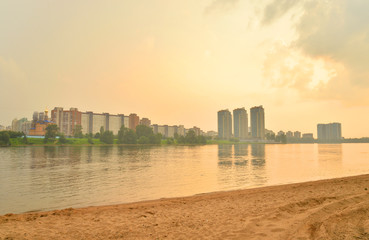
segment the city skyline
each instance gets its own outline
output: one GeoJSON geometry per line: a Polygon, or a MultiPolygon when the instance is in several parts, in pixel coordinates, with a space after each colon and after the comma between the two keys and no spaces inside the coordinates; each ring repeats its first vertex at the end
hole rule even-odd
{"type": "Polygon", "coordinates": [[[265,127],[274,131],[296,129],[302,132],[316,132],[316,123],[339,121],[345,127],[343,134],[347,138],[369,136],[369,128],[364,127],[369,120],[369,74],[366,66],[369,53],[369,44],[366,39],[369,16],[362,10],[369,7],[369,1],[330,0],[326,1],[310,0],[297,1],[275,0],[248,1],[230,0],[191,0],[183,2],[159,1],[112,2],[108,4],[93,0],[87,3],[79,2],[12,1],[7,0],[0,2],[0,27],[2,31],[0,38],[0,125],[10,126],[12,119],[32,115],[33,110],[53,106],[76,106],[85,111],[118,113],[122,111],[140,113],[159,123],[198,126],[206,131],[218,129],[213,114],[220,109],[262,105],[268,110],[268,120],[265,127]]]}
{"type": "MultiPolygon", "coordinates": [[[[164,137],[172,137],[177,130],[182,134],[189,130],[194,130],[197,135],[202,135],[217,136],[223,139],[228,139],[235,138],[241,140],[254,139],[265,140],[267,136],[266,134],[285,135],[289,138],[301,138],[301,134],[313,138],[314,133],[303,133],[289,129],[288,131],[280,130],[278,132],[265,128],[265,114],[263,106],[250,107],[250,125],[249,127],[247,110],[243,107],[234,109],[233,114],[227,109],[218,111],[218,115],[217,120],[218,124],[217,133],[212,130],[206,131],[196,126],[189,128],[184,128],[184,125],[178,124],[171,125],[165,124],[151,124],[151,120],[146,117],[140,118],[135,112],[128,115],[120,114],[111,114],[106,112],[100,113],[89,111],[83,112],[74,107],[64,110],[64,107],[55,107],[50,113],[49,119],[50,123],[58,125],[59,131],[67,136],[73,136],[73,130],[77,125],[81,126],[83,134],[100,132],[100,127],[104,127],[104,129],[109,130],[116,134],[122,125],[134,130],[137,125],[144,125],[152,127],[155,132],[161,132],[164,137]],[[173,129],[169,130],[172,134],[168,135],[168,127],[173,129]],[[94,122],[98,124],[91,124],[94,122]]],[[[318,122],[316,132],[316,139],[322,141],[326,141],[343,139],[341,127],[341,123],[335,122],[324,124],[318,122]],[[333,138],[330,136],[335,132],[333,138]]],[[[10,126],[5,126],[1,125],[0,131],[5,130],[10,130],[22,132],[28,134],[32,121],[28,121],[27,117],[23,117],[19,119],[14,118],[10,126]]],[[[39,112],[33,111],[33,122],[39,119],[43,121],[45,116],[47,117],[49,110],[39,112]]]]}

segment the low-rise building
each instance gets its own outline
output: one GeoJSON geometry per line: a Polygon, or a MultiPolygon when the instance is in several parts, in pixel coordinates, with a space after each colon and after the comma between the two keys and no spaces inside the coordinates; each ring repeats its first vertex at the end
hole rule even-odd
{"type": "Polygon", "coordinates": [[[302,136],[303,139],[314,139],[313,134],[314,133],[304,133],[302,136]]]}

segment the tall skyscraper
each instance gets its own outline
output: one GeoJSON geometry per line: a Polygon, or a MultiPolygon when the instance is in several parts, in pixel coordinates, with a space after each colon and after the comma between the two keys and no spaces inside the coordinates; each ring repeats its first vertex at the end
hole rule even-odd
{"type": "Polygon", "coordinates": [[[251,130],[251,134],[252,138],[259,139],[264,139],[265,137],[265,123],[264,110],[262,106],[258,106],[250,109],[251,130]]]}
{"type": "Polygon", "coordinates": [[[243,108],[233,109],[233,113],[234,133],[234,137],[240,139],[244,139],[248,138],[248,120],[247,111],[243,108]]]}
{"type": "Polygon", "coordinates": [[[230,139],[232,136],[232,116],[231,112],[227,109],[228,110],[224,110],[218,111],[218,134],[219,138],[224,139],[230,139]]]}
{"type": "Polygon", "coordinates": [[[341,123],[329,123],[327,124],[318,124],[317,126],[317,130],[318,140],[322,142],[331,142],[338,141],[342,139],[341,127],[341,123]]]}

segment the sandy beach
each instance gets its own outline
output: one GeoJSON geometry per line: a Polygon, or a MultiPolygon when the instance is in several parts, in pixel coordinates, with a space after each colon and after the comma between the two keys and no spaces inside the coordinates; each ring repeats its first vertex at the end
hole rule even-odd
{"type": "Polygon", "coordinates": [[[302,239],[369,239],[369,175],[359,176],[260,188],[203,194],[194,196],[117,205],[58,210],[45,212],[18,214],[9,214],[0,216],[0,239],[302,239]]]}

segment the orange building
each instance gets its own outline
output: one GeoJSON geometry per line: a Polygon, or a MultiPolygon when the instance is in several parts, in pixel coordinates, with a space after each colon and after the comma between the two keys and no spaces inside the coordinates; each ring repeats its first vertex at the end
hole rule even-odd
{"type": "Polygon", "coordinates": [[[34,118],[28,135],[31,136],[45,136],[46,132],[46,127],[51,124],[53,124],[52,122],[48,120],[48,110],[45,110],[45,111],[38,114],[36,111],[34,114],[34,118]]]}
{"type": "Polygon", "coordinates": [[[29,130],[29,136],[45,136],[46,132],[46,127],[51,124],[52,124],[51,122],[46,120],[47,121],[39,121],[35,123],[33,127],[29,130]]]}
{"type": "Polygon", "coordinates": [[[138,114],[133,113],[129,115],[129,128],[135,131],[136,130],[136,126],[139,125],[139,116],[136,115],[138,114]]]}

